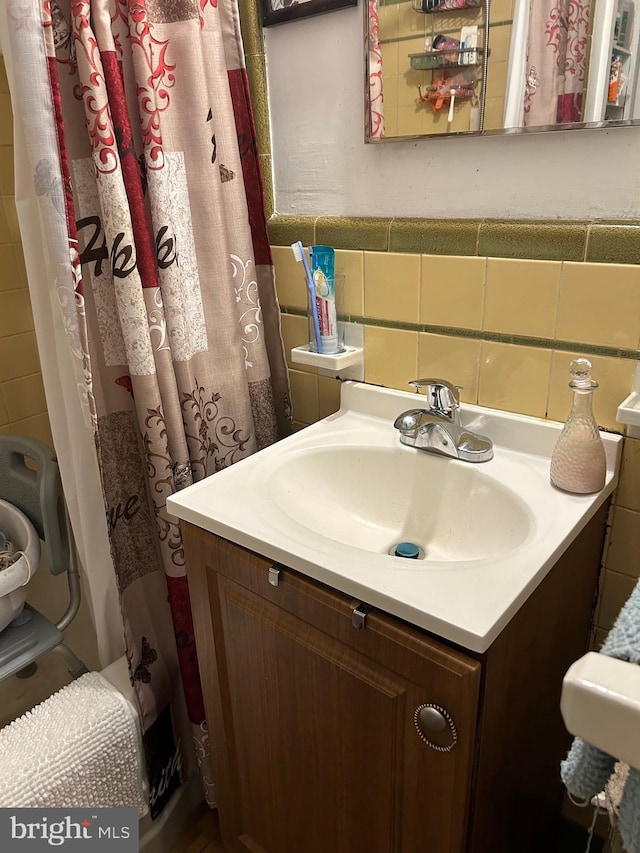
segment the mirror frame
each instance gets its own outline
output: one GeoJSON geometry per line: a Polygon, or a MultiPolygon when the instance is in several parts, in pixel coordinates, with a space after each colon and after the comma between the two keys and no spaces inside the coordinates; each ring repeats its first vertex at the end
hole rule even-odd
{"type": "MultiPolygon", "coordinates": [[[[363,16],[365,67],[364,81],[365,86],[364,144],[375,144],[394,143],[406,141],[458,138],[500,137],[580,130],[609,130],[621,128],[640,127],[640,118],[591,122],[577,122],[539,126],[503,128],[418,134],[410,134],[378,138],[372,135],[370,73],[370,25],[368,0],[363,1],[363,16]]],[[[640,75],[637,83],[640,85],[640,75]]]]}

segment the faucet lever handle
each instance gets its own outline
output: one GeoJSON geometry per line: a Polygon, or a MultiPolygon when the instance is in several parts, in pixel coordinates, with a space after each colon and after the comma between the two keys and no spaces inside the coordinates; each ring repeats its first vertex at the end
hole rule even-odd
{"type": "Polygon", "coordinates": [[[456,421],[458,417],[458,412],[460,404],[459,392],[462,388],[453,385],[446,380],[435,378],[424,378],[411,381],[409,385],[416,388],[417,393],[420,393],[420,389],[425,389],[425,395],[429,401],[429,405],[433,411],[440,413],[452,421],[456,421]]]}
{"type": "Polygon", "coordinates": [[[425,413],[425,409],[411,409],[400,414],[394,421],[394,428],[407,433],[417,430],[422,421],[422,418],[425,413]]]}
{"type": "Polygon", "coordinates": [[[459,403],[459,393],[462,389],[462,386],[454,386],[446,380],[437,378],[424,378],[411,381],[407,384],[416,388],[418,394],[421,388],[428,388],[432,386],[440,387],[448,389],[454,399],[459,403]]]}

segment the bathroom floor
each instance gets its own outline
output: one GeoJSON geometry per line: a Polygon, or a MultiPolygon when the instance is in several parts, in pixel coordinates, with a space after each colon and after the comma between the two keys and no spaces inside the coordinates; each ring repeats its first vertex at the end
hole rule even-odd
{"type": "Polygon", "coordinates": [[[171,853],[225,853],[220,834],[218,821],[217,810],[212,810],[205,806],[201,806],[194,814],[188,826],[184,828],[178,837],[171,853]]]}
{"type": "Polygon", "coordinates": [[[534,849],[534,853],[583,853],[587,850],[591,853],[603,853],[604,847],[603,837],[594,836],[589,847],[588,843],[588,831],[580,825],[566,821],[560,821],[549,834],[539,840],[534,849]]]}
{"type": "MultiPolygon", "coordinates": [[[[190,823],[182,832],[176,841],[171,853],[225,853],[220,834],[217,811],[201,805],[194,814],[190,823]]],[[[586,849],[587,833],[583,828],[564,820],[552,833],[553,837],[542,840],[534,853],[583,853],[586,849]]],[[[590,853],[603,853],[603,840],[596,836],[592,841],[590,853]]]]}

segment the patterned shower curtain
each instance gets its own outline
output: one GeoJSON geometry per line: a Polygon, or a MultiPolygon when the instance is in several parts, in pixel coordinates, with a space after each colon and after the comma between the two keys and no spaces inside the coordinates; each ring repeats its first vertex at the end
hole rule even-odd
{"type": "Polygon", "coordinates": [[[59,304],[77,370],[78,388],[94,434],[130,670],[142,721],[153,816],[158,815],[178,785],[199,764],[208,800],[214,802],[203,706],[179,522],[166,511],[168,495],[237,461],[290,432],[289,394],[244,61],[236,0],[6,0],[11,39],[16,39],[14,109],[30,112],[30,62],[46,63],[53,114],[38,119],[55,123],[55,146],[27,119],[29,152],[50,258],[60,257],[60,232],[66,236],[68,262],[56,269],[59,304]]]}
{"type": "Polygon", "coordinates": [[[367,131],[369,140],[380,140],[384,138],[385,133],[383,90],[382,52],[379,34],[379,0],[368,0],[368,27],[366,48],[368,56],[368,124],[367,131]]]}
{"type": "Polygon", "coordinates": [[[530,11],[529,38],[527,52],[527,75],[524,102],[524,126],[542,126],[581,121],[582,113],[582,100],[585,78],[590,10],[591,0],[531,0],[530,11]]]}

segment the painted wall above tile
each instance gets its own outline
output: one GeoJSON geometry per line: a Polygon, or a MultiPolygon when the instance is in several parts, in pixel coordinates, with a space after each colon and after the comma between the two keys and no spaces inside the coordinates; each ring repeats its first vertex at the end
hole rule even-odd
{"type": "MultiPolygon", "coordinates": [[[[363,78],[363,10],[361,5],[266,30],[264,34],[270,104],[271,148],[274,170],[275,211],[283,215],[377,216],[466,218],[472,217],[563,220],[640,219],[640,127],[498,136],[419,139],[364,145],[363,78]]],[[[558,245],[561,260],[569,259],[564,248],[558,245]]],[[[605,231],[593,239],[602,242],[608,238],[605,231]]]]}

